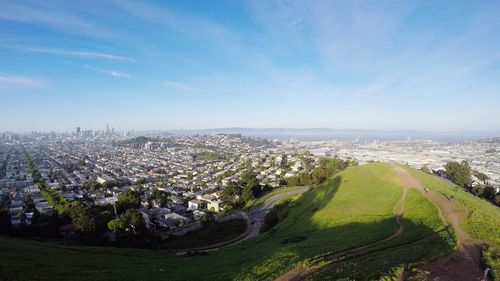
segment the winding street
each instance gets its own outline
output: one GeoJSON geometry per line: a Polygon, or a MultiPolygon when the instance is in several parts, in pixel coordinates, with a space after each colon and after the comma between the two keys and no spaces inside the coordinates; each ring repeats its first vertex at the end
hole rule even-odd
{"type": "MultiPolygon", "coordinates": [[[[247,221],[247,229],[240,235],[230,240],[213,244],[200,247],[185,249],[180,249],[176,251],[176,255],[183,255],[189,252],[206,251],[213,251],[225,246],[233,245],[241,241],[253,238],[259,235],[265,215],[276,203],[283,199],[306,192],[309,188],[305,186],[304,188],[277,194],[265,200],[263,204],[256,208],[251,209],[247,211],[220,217],[215,220],[218,222],[222,222],[234,219],[243,219],[247,221]]],[[[189,232],[203,228],[199,222],[188,227],[177,230],[172,234],[179,236],[181,236],[189,232]]]]}

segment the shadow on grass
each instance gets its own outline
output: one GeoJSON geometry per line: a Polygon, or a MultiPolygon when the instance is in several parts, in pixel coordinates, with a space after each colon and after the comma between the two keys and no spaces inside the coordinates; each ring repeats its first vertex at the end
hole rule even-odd
{"type": "MultiPolygon", "coordinates": [[[[343,177],[338,176],[303,195],[288,217],[271,232],[220,250],[203,255],[181,258],[158,251],[99,248],[56,246],[46,250],[42,248],[44,244],[20,245],[23,251],[8,255],[0,253],[0,262],[4,263],[6,272],[14,274],[20,280],[28,280],[35,276],[37,280],[71,280],[63,273],[72,270],[72,280],[244,280],[271,280],[279,276],[300,262],[330,253],[347,250],[351,248],[381,240],[395,232],[396,226],[393,217],[378,217],[373,223],[350,223],[323,229],[313,222],[313,215],[327,206],[337,192],[343,177]],[[42,261],[48,266],[39,269],[35,264],[42,261]],[[33,247],[40,256],[33,257],[33,247]]],[[[357,279],[376,279],[369,276],[385,276],[401,266],[448,251],[450,247],[445,235],[437,234],[433,230],[409,220],[403,220],[403,225],[413,232],[408,234],[403,231],[402,237],[363,251],[350,253],[350,258],[343,261],[343,268],[334,268],[319,274],[326,276],[345,276],[357,279]]],[[[0,245],[0,249],[13,251],[17,248],[0,245]]]]}

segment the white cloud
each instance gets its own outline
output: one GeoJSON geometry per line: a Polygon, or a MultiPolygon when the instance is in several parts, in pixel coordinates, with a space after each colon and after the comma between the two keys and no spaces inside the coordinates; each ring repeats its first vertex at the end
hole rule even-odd
{"type": "Polygon", "coordinates": [[[45,86],[46,84],[44,81],[37,78],[15,75],[0,75],[0,88],[16,87],[20,87],[37,88],[45,86]]]}
{"type": "Polygon", "coordinates": [[[196,91],[196,88],[193,87],[185,84],[174,81],[168,80],[163,80],[161,83],[166,86],[174,89],[183,91],[190,92],[196,91]]]}
{"type": "Polygon", "coordinates": [[[115,77],[120,78],[130,78],[131,76],[130,74],[114,70],[106,70],[93,67],[89,65],[84,65],[83,68],[87,69],[100,73],[115,77]]]}
{"type": "Polygon", "coordinates": [[[123,78],[129,78],[132,76],[129,74],[113,70],[102,70],[99,72],[110,75],[114,77],[123,78]]]}
{"type": "Polygon", "coordinates": [[[15,49],[19,51],[49,54],[54,55],[74,57],[88,58],[92,58],[112,60],[129,61],[133,61],[133,59],[126,57],[121,56],[107,53],[102,53],[91,51],[79,51],[58,49],[48,48],[29,47],[21,46],[7,46],[6,47],[15,49]]]}

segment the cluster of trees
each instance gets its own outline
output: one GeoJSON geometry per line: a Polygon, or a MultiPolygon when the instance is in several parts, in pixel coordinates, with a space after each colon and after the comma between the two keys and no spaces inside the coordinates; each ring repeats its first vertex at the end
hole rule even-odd
{"type": "Polygon", "coordinates": [[[257,198],[270,189],[269,187],[265,186],[261,186],[257,178],[257,174],[250,169],[248,169],[242,173],[240,181],[241,186],[234,182],[229,182],[223,190],[221,198],[222,201],[232,208],[238,208],[250,200],[257,198]]]}
{"type": "Polygon", "coordinates": [[[354,161],[344,160],[339,158],[335,156],[331,157],[320,158],[316,166],[310,171],[306,170],[302,172],[296,177],[289,178],[287,182],[289,186],[304,186],[311,185],[309,186],[317,185],[323,183],[327,179],[331,177],[350,166],[354,166],[358,164],[354,161]]]}
{"type": "Polygon", "coordinates": [[[141,214],[137,210],[133,209],[128,209],[120,214],[116,219],[110,220],[107,224],[107,228],[115,232],[117,241],[119,242],[136,243],[142,243],[147,233],[146,230],[145,222],[141,214]]]}
{"type": "MultiPolygon", "coordinates": [[[[266,186],[260,186],[257,178],[257,174],[252,169],[250,164],[241,175],[240,184],[235,182],[231,182],[224,188],[221,199],[227,205],[232,208],[239,208],[247,202],[261,196],[272,188],[266,186]]],[[[318,185],[334,175],[350,166],[358,165],[355,161],[343,160],[335,156],[336,157],[320,158],[317,164],[313,169],[309,163],[305,170],[296,177],[292,177],[283,183],[292,186],[297,186],[318,185]]],[[[285,167],[289,164],[282,160],[281,166],[285,167]]]]}
{"type": "Polygon", "coordinates": [[[115,204],[116,210],[119,215],[129,209],[136,209],[140,207],[141,205],[141,193],[142,192],[131,189],[129,189],[125,191],[121,193],[120,193],[115,204]]]}
{"type": "Polygon", "coordinates": [[[29,165],[28,170],[32,175],[35,184],[36,183],[44,183],[45,181],[45,180],[42,176],[38,168],[31,157],[32,156],[27,155],[28,165],[29,165]]]}
{"type": "Polygon", "coordinates": [[[471,187],[470,191],[474,194],[491,202],[498,206],[500,206],[500,194],[496,195],[496,190],[493,185],[489,184],[488,181],[490,178],[486,175],[485,174],[478,171],[474,171],[472,172],[475,177],[481,181],[481,183],[477,183],[477,184],[471,187]]]}
{"type": "Polygon", "coordinates": [[[461,161],[460,163],[455,161],[454,161],[447,163],[445,166],[446,173],[448,178],[454,182],[454,183],[463,188],[468,188],[471,186],[472,182],[471,175],[472,177],[472,172],[468,162],[466,161],[461,161]]]}
{"type": "Polygon", "coordinates": [[[485,199],[489,201],[498,206],[500,206],[500,195],[497,195],[494,186],[488,183],[489,177],[483,173],[476,171],[472,171],[471,167],[467,161],[455,162],[457,161],[453,161],[446,164],[445,167],[447,177],[457,185],[477,196],[485,199]],[[476,183],[473,187],[472,182],[472,174],[482,182],[476,183]]]}
{"type": "Polygon", "coordinates": [[[53,191],[45,184],[38,184],[42,195],[54,209],[54,213],[51,218],[41,214],[35,209],[34,212],[34,217],[32,222],[35,227],[44,226],[41,230],[47,231],[53,235],[57,234],[58,230],[62,225],[73,224],[77,238],[81,240],[90,241],[98,240],[102,233],[107,232],[106,224],[114,216],[114,211],[112,206],[99,206],[95,205],[89,206],[85,205],[79,201],[70,202],[53,191]]]}

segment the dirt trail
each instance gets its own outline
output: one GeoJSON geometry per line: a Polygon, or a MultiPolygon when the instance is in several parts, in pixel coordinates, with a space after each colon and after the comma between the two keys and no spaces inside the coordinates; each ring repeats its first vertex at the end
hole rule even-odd
{"type": "Polygon", "coordinates": [[[299,267],[293,268],[287,272],[283,275],[277,278],[276,281],[288,281],[303,280],[312,275],[328,268],[335,264],[334,260],[347,255],[352,255],[367,249],[383,243],[393,239],[401,235],[404,229],[404,227],[401,221],[401,217],[403,213],[404,203],[408,189],[409,188],[403,185],[403,194],[400,199],[396,204],[393,210],[394,217],[397,227],[396,231],[394,233],[387,237],[368,244],[345,250],[339,252],[335,252],[318,258],[317,262],[326,262],[325,264],[318,268],[312,269],[306,269],[299,267]],[[327,262],[332,260],[334,262],[327,262]]]}
{"type": "Polygon", "coordinates": [[[422,184],[422,183],[401,166],[396,165],[392,165],[394,169],[398,174],[400,184],[408,188],[415,188],[425,197],[431,201],[439,210],[440,216],[445,224],[450,224],[454,229],[459,241],[458,249],[450,255],[437,260],[421,267],[421,269],[431,272],[428,280],[450,280],[463,281],[482,280],[483,274],[481,270],[481,253],[480,249],[476,243],[463,229],[460,224],[460,221],[466,213],[448,198],[441,194],[427,189],[422,184]]]}
{"type": "MultiPolygon", "coordinates": [[[[459,245],[457,250],[448,256],[444,257],[420,267],[423,270],[430,272],[426,280],[443,281],[447,280],[462,281],[467,281],[482,280],[483,274],[480,267],[481,261],[481,252],[478,246],[475,242],[463,229],[460,224],[460,220],[466,214],[463,210],[443,195],[429,190],[424,187],[421,182],[400,166],[396,165],[392,165],[398,176],[399,183],[403,188],[403,195],[394,208],[395,219],[398,227],[395,233],[388,237],[378,241],[343,251],[330,254],[322,257],[317,261],[332,261],[316,269],[306,269],[299,267],[295,267],[276,279],[280,281],[303,280],[320,271],[337,266],[337,262],[332,260],[340,258],[347,255],[353,255],[376,245],[392,239],[400,235],[404,230],[400,220],[403,210],[403,205],[408,189],[413,188],[417,189],[421,194],[432,202],[438,209],[440,217],[445,224],[449,224],[454,228],[459,241],[459,245]]],[[[405,280],[407,273],[400,280],[405,280]]]]}

